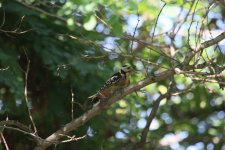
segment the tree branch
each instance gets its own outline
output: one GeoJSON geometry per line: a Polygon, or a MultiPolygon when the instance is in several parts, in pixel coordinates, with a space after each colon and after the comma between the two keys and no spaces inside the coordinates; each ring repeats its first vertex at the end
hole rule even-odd
{"type": "Polygon", "coordinates": [[[33,133],[33,130],[32,130],[27,126],[17,121],[11,120],[8,120],[4,121],[0,121],[0,126],[5,126],[3,125],[8,126],[15,126],[20,129],[27,132],[32,133],[33,133]]]}
{"type": "Polygon", "coordinates": [[[159,105],[162,99],[163,100],[165,98],[169,97],[170,95],[170,93],[168,92],[162,95],[160,95],[160,96],[155,102],[151,112],[147,120],[147,123],[144,129],[143,129],[140,141],[134,146],[134,149],[140,149],[144,146],[146,142],[147,136],[149,130],[150,124],[151,126],[152,121],[156,115],[159,105]]]}
{"type": "MultiPolygon", "coordinates": [[[[110,98],[105,100],[97,106],[88,111],[81,116],[75,119],[69,123],[62,127],[62,128],[55,132],[44,140],[38,140],[38,144],[36,148],[34,149],[38,150],[42,150],[45,149],[51,145],[55,143],[55,141],[59,141],[62,137],[61,135],[66,135],[71,131],[73,131],[77,129],[88,121],[92,118],[104,111],[104,110],[108,108],[114,103],[118,101],[127,95],[133,92],[137,91],[146,86],[152,83],[161,81],[162,80],[169,79],[167,78],[176,74],[176,69],[178,68],[172,68],[174,69],[169,69],[158,74],[153,77],[153,76],[148,77],[137,83],[128,87],[121,91],[117,92],[110,98]]],[[[190,70],[195,68],[197,66],[193,65],[188,65],[189,61],[193,58],[196,53],[204,49],[217,43],[225,38],[225,32],[223,32],[223,33],[213,39],[210,40],[202,43],[200,45],[195,52],[193,52],[189,55],[188,55],[184,61],[180,66],[181,68],[185,67],[184,71],[190,70]]],[[[150,118],[148,124],[151,123],[152,118],[151,120],[150,118]]],[[[157,108],[157,104],[155,107],[157,108]]],[[[1,121],[0,124],[1,126],[1,121]]]]}
{"type": "Polygon", "coordinates": [[[4,137],[3,133],[0,133],[1,138],[5,146],[5,149],[8,150],[9,150],[8,144],[7,143],[4,137]]]}
{"type": "MultiPolygon", "coordinates": [[[[148,77],[143,80],[138,82],[136,85],[132,85],[126,88],[122,91],[120,92],[116,92],[115,95],[110,98],[105,100],[105,102],[93,108],[85,113],[81,116],[67,124],[63,127],[45,139],[45,141],[40,142],[36,148],[34,149],[37,150],[41,150],[45,149],[56,141],[58,141],[61,137],[58,135],[62,134],[66,134],[70,132],[71,131],[75,130],[84,124],[92,118],[97,115],[104,111],[104,110],[108,108],[114,103],[118,101],[127,95],[133,92],[137,91],[146,86],[152,83],[167,79],[169,78],[167,77],[173,76],[177,72],[173,69],[171,69],[160,73],[153,77],[148,77]]],[[[181,67],[185,67],[186,70],[193,69],[194,69],[194,65],[192,68],[188,64],[189,62],[194,56],[197,52],[204,49],[217,43],[225,38],[225,32],[224,32],[215,38],[205,42],[201,43],[199,48],[197,49],[195,53],[192,52],[191,54],[187,56],[183,63],[182,62],[181,67]]]]}
{"type": "MultiPolygon", "coordinates": [[[[40,8],[36,7],[32,5],[30,5],[25,2],[19,1],[21,0],[16,0],[16,2],[24,6],[37,12],[40,13],[44,14],[44,15],[52,17],[57,19],[65,23],[67,22],[67,19],[65,17],[54,14],[46,11],[40,8]]],[[[79,27],[83,28],[81,24],[77,22],[74,23],[79,27]]]]}
{"type": "Polygon", "coordinates": [[[171,93],[171,85],[170,88],[169,87],[168,92],[159,96],[155,102],[151,112],[149,116],[148,115],[147,124],[146,123],[145,128],[143,129],[140,141],[135,145],[134,145],[133,149],[136,150],[142,149],[142,148],[147,142],[147,137],[150,125],[151,125],[152,121],[156,115],[159,105],[161,101],[162,100],[171,96],[174,96],[189,92],[192,86],[192,84],[190,85],[185,89],[180,91],[181,90],[175,90],[178,92],[175,92],[171,93]]]}
{"type": "Polygon", "coordinates": [[[31,122],[34,129],[35,134],[37,134],[37,129],[31,113],[29,105],[28,94],[28,88],[27,90],[28,86],[28,77],[30,66],[30,60],[27,53],[25,49],[24,48],[24,52],[26,56],[27,61],[28,65],[27,63],[27,68],[25,74],[25,80],[24,95],[27,107],[28,114],[31,122]]]}
{"type": "Polygon", "coordinates": [[[97,106],[88,111],[81,116],[67,124],[63,127],[48,137],[47,137],[45,141],[41,141],[35,149],[36,150],[41,150],[45,149],[49,146],[55,142],[53,141],[58,141],[61,137],[60,135],[69,133],[71,131],[75,130],[84,124],[88,121],[95,116],[99,114],[111,106],[111,104],[112,104],[118,101],[127,95],[133,92],[137,91],[146,86],[152,83],[160,81],[168,78],[168,76],[171,76],[175,74],[175,73],[172,68],[171,70],[165,71],[161,73],[160,73],[154,77],[150,77],[143,79],[145,80],[139,81],[136,85],[132,85],[126,88],[122,91],[117,92],[110,98],[105,100],[97,106]]]}
{"type": "Polygon", "coordinates": [[[206,41],[202,43],[197,47],[196,51],[191,51],[187,56],[183,62],[184,67],[189,64],[189,63],[191,60],[195,55],[197,53],[203,50],[204,49],[216,44],[217,43],[223,40],[224,38],[225,40],[225,32],[222,32],[221,34],[214,38],[210,40],[206,41]]]}

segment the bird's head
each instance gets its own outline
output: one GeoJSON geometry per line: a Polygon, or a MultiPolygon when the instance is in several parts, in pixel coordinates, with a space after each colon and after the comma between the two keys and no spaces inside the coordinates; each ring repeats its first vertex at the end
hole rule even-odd
{"type": "Polygon", "coordinates": [[[127,65],[124,65],[123,67],[122,65],[121,72],[130,73],[134,70],[131,66],[127,65]]]}

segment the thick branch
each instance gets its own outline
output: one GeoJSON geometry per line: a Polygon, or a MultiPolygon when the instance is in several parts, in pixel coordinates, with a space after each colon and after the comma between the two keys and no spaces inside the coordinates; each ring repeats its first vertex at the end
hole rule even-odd
{"type": "Polygon", "coordinates": [[[110,105],[118,101],[127,95],[133,92],[137,91],[146,86],[152,83],[160,81],[168,78],[168,76],[171,76],[175,74],[176,73],[172,70],[168,70],[161,73],[154,77],[149,77],[143,80],[138,82],[136,85],[132,85],[126,88],[122,91],[121,92],[117,92],[114,96],[104,101],[104,102],[88,111],[81,116],[71,122],[67,124],[63,127],[45,139],[47,140],[42,142],[36,147],[36,150],[41,150],[45,149],[49,146],[55,142],[53,141],[57,141],[62,137],[59,135],[63,134],[66,134],[73,130],[75,130],[84,124],[88,121],[95,116],[99,114],[106,109],[110,107],[110,105]]]}

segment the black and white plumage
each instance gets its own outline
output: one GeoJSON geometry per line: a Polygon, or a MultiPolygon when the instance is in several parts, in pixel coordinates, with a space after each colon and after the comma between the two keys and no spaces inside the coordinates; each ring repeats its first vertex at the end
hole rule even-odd
{"type": "Polygon", "coordinates": [[[129,76],[130,74],[133,70],[133,68],[127,65],[124,65],[120,70],[120,71],[111,76],[104,84],[102,88],[95,94],[94,95],[89,97],[89,100],[90,98],[92,104],[95,105],[99,103],[101,99],[108,98],[112,95],[113,95],[115,91],[119,90],[129,85],[130,83],[129,76]]]}

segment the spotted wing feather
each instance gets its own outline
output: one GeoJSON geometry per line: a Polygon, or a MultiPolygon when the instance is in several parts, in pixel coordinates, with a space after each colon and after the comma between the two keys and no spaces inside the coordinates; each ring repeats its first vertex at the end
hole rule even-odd
{"type": "Polygon", "coordinates": [[[115,74],[109,79],[108,79],[100,90],[100,91],[111,86],[112,85],[113,85],[118,82],[121,78],[121,74],[119,72],[115,74]]]}

